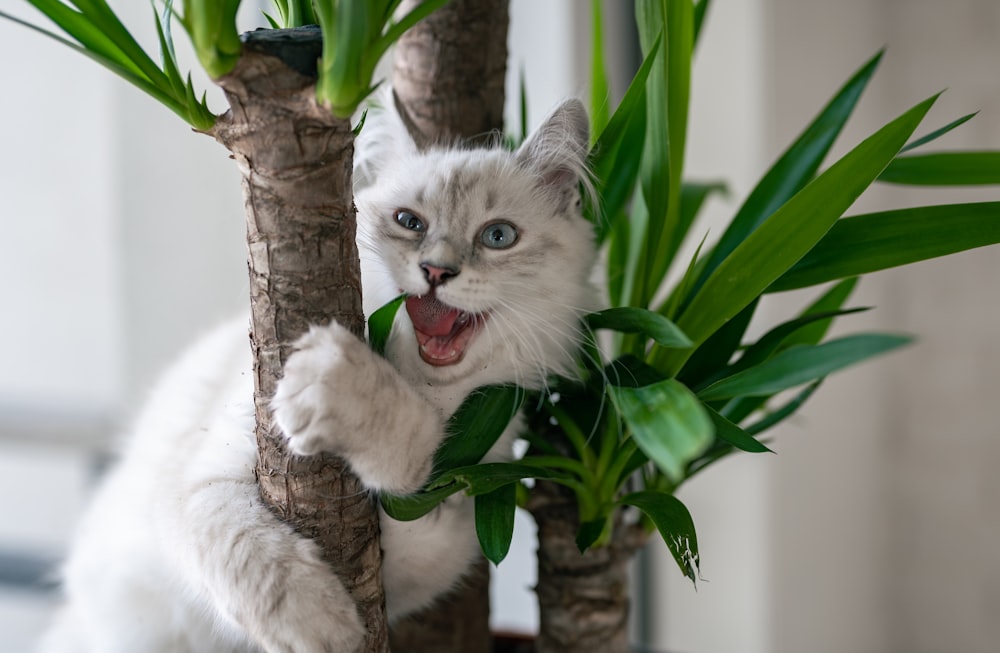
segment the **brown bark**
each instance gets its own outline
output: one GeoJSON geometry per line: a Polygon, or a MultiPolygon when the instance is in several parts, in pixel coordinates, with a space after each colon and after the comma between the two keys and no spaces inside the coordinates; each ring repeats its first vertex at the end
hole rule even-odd
{"type": "MultiPolygon", "coordinates": [[[[409,30],[397,43],[394,54],[393,85],[398,107],[412,135],[419,145],[486,140],[503,129],[504,90],[507,54],[508,0],[454,0],[409,30]]],[[[392,648],[400,653],[489,653],[492,649],[489,630],[489,565],[483,557],[458,589],[436,605],[394,625],[391,636],[392,648]]],[[[404,0],[400,11],[408,11],[418,0],[404,0]]]]}
{"type": "MultiPolygon", "coordinates": [[[[419,143],[440,142],[449,143],[458,139],[485,138],[502,129],[507,55],[508,0],[455,0],[408,31],[396,44],[393,72],[393,87],[406,113],[404,117],[419,143]]],[[[417,4],[417,0],[405,0],[403,8],[417,4]]]]}
{"type": "Polygon", "coordinates": [[[528,506],[538,526],[538,578],[536,588],[540,613],[540,631],[535,646],[536,653],[575,653],[581,651],[600,651],[604,653],[628,653],[627,626],[629,606],[627,567],[630,560],[647,539],[646,531],[639,525],[626,523],[617,515],[611,540],[606,546],[592,548],[581,554],[576,544],[579,522],[576,502],[572,494],[559,486],[545,482],[537,482],[532,491],[528,506]]]}
{"type": "Polygon", "coordinates": [[[218,81],[232,107],[213,127],[213,135],[231,151],[242,172],[247,223],[252,320],[250,339],[254,355],[255,400],[259,457],[257,472],[262,499],[284,520],[321,545],[325,557],[354,596],[369,634],[362,651],[372,653],[388,651],[376,506],[342,461],[330,455],[291,459],[272,427],[269,405],[291,345],[312,323],[325,323],[334,318],[361,336],[364,325],[351,183],[353,136],[348,121],[335,118],[315,101],[315,65],[321,45],[319,30],[271,30],[247,34],[243,54],[233,72],[218,81]]]}

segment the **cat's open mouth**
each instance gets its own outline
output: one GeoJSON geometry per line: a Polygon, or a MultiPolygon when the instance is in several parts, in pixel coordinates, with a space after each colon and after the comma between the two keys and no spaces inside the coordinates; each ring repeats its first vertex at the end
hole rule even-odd
{"type": "Polygon", "coordinates": [[[418,343],[421,358],[430,365],[439,366],[453,365],[461,361],[470,342],[485,318],[485,314],[473,314],[450,306],[438,300],[433,291],[423,296],[409,296],[405,303],[418,343]]]}

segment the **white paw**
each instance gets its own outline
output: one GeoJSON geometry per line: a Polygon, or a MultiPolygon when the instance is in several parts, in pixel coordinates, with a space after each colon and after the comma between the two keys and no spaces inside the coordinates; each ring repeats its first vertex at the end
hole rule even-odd
{"type": "Polygon", "coordinates": [[[303,455],[329,452],[345,458],[366,487],[395,493],[408,493],[418,489],[430,474],[433,454],[444,436],[443,424],[435,408],[409,385],[388,362],[370,350],[366,344],[338,324],[334,323],[327,327],[314,327],[296,343],[296,350],[286,361],[283,379],[279,382],[271,405],[275,420],[293,453],[303,455]]]}
{"type": "Polygon", "coordinates": [[[357,397],[359,386],[370,373],[365,364],[372,355],[365,344],[340,325],[334,322],[326,327],[313,327],[295,343],[295,351],[287,360],[271,405],[276,423],[286,438],[290,451],[300,455],[311,455],[324,451],[336,453],[342,448],[343,440],[356,425],[359,411],[364,410],[357,397]]]}

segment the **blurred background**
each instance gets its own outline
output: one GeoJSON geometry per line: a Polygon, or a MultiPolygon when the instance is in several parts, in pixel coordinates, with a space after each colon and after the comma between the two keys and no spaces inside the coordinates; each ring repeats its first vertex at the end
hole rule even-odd
{"type": "MultiPolygon", "coordinates": [[[[853,303],[878,309],[843,321],[846,330],[877,329],[917,334],[916,345],[831,379],[772,444],[778,455],[735,456],[696,478],[680,492],[698,526],[703,581],[695,592],[656,542],[637,568],[636,638],[657,649],[681,652],[988,652],[1000,641],[1000,304],[1000,249],[986,249],[875,275],[863,281],[853,303]]],[[[29,651],[57,598],[43,574],[64,553],[81,509],[114,443],[158,373],[200,332],[244,307],[246,290],[243,217],[238,173],[221,146],[189,129],[165,109],[84,58],[21,27],[0,20],[0,223],[5,247],[0,263],[4,299],[0,333],[0,651],[29,651]]],[[[843,154],[866,135],[921,100],[946,88],[920,134],[977,109],[979,116],[934,145],[938,149],[1000,148],[1000,8],[996,0],[714,0],[696,55],[686,173],[690,179],[729,181],[730,197],[713,200],[700,233],[717,234],[767,167],[856,69],[883,46],[887,56],[833,154],[843,154]]],[[[523,69],[533,125],[566,95],[587,96],[589,4],[580,0],[512,0],[508,94],[514,131],[519,73],[523,69]]],[[[515,550],[495,574],[494,623],[530,631],[538,621],[530,597],[534,560],[530,521],[520,520],[515,550]]],[[[606,1],[605,42],[620,94],[638,60],[629,1],[606,1]]],[[[925,203],[997,198],[997,191],[949,193],[878,186],[852,212],[925,203]]],[[[111,2],[152,51],[152,13],[146,3],[111,2]]],[[[800,307],[810,296],[772,296],[762,315],[769,322],[800,307]]],[[[246,27],[261,23],[255,2],[244,0],[246,27]]],[[[35,18],[27,4],[4,0],[4,10],[35,18]]],[[[213,88],[209,104],[218,111],[225,106],[213,88]]]]}

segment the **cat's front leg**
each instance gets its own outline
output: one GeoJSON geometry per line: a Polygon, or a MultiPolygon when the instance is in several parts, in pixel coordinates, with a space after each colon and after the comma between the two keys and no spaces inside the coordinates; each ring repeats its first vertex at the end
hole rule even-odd
{"type": "Polygon", "coordinates": [[[444,422],[434,407],[410,386],[387,361],[370,350],[367,345],[334,321],[327,327],[313,327],[295,343],[295,353],[288,358],[272,404],[276,422],[288,440],[289,447],[295,454],[310,455],[323,451],[336,454],[346,459],[366,487],[396,493],[407,493],[417,490],[429,476],[433,454],[444,437],[444,422]]]}

